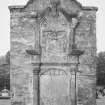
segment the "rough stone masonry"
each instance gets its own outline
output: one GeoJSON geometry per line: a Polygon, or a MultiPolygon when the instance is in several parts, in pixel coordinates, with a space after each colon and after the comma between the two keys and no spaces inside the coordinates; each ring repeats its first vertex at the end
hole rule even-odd
{"type": "Polygon", "coordinates": [[[11,104],[14,105],[77,105],[96,105],[95,98],[96,66],[95,62],[96,52],[96,17],[97,7],[85,7],[75,0],[31,0],[24,6],[9,6],[10,12],[10,40],[11,45],[10,54],[10,60],[11,58],[10,65],[11,63],[10,69],[11,91],[12,91],[11,104]],[[73,51],[73,46],[84,52],[79,58],[79,63],[76,56],[71,55],[72,49],[73,51]],[[75,68],[78,63],[78,69],[75,68]],[[76,75],[74,74],[76,70],[76,75]]]}

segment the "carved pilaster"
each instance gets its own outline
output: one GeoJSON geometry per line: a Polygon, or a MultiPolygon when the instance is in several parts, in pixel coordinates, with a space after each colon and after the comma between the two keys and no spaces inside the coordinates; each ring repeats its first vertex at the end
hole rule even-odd
{"type": "Polygon", "coordinates": [[[75,34],[76,28],[78,24],[79,21],[77,17],[73,18],[72,19],[72,20],[70,24],[70,35],[68,36],[70,36],[69,49],[69,54],[71,50],[70,50],[72,46],[73,48],[73,46],[75,43],[75,34]]]}
{"type": "Polygon", "coordinates": [[[41,53],[40,42],[40,21],[37,17],[36,19],[35,28],[35,45],[34,46],[36,50],[40,53],[41,53]]]}
{"type": "Polygon", "coordinates": [[[37,68],[33,70],[33,96],[34,94],[33,98],[33,102],[34,104],[32,105],[40,105],[40,77],[39,76],[40,68],[37,68]]]}
{"type": "MultiPolygon", "coordinates": [[[[71,43],[70,41],[69,46],[71,49],[71,47],[74,48],[76,47],[76,40],[75,42],[76,37],[76,33],[75,33],[77,28],[79,25],[81,18],[83,14],[84,13],[81,12],[77,13],[77,15],[73,15],[71,18],[70,29],[70,39],[71,43]]],[[[70,51],[72,50],[68,50],[70,51]]],[[[69,53],[70,53],[71,52],[69,52],[69,53]]]]}

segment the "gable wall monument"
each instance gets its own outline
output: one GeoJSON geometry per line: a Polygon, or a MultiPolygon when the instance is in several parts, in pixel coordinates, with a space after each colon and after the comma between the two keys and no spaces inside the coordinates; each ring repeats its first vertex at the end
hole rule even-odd
{"type": "Polygon", "coordinates": [[[25,6],[9,6],[10,12],[10,19],[11,25],[10,23],[11,32],[10,39],[11,47],[10,56],[11,62],[10,72],[11,86],[11,90],[13,94],[11,98],[11,102],[13,105],[17,105],[16,102],[20,105],[95,105],[95,98],[96,66],[95,62],[96,52],[96,17],[97,7],[85,7],[83,6],[75,0],[29,0],[25,6]]]}

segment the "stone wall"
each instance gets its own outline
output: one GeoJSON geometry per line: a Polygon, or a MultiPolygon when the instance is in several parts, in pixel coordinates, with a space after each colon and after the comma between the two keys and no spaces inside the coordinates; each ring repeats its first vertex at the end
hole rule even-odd
{"type": "Polygon", "coordinates": [[[4,89],[6,85],[6,87],[9,91],[10,89],[10,66],[9,62],[10,58],[9,60],[9,55],[7,54],[9,54],[8,52],[5,56],[1,56],[0,59],[0,91],[4,89]]]}
{"type": "MultiPolygon", "coordinates": [[[[72,42],[72,37],[75,33],[75,42],[77,46],[79,49],[84,51],[84,53],[80,58],[80,62],[79,71],[81,71],[77,74],[78,86],[77,88],[78,92],[78,105],[80,101],[82,105],[95,105],[95,74],[96,70],[95,67],[96,45],[96,28],[95,30],[96,22],[96,14],[97,8],[93,7],[82,7],[78,2],[70,0],[65,0],[67,1],[62,0],[59,2],[61,2],[60,6],[67,12],[65,15],[71,14],[76,14],[78,11],[82,13],[81,20],[80,18],[78,26],[75,30],[74,34],[73,33],[72,24],[70,28],[69,25],[69,21],[71,25],[72,23],[70,17],[68,18],[64,16],[60,13],[59,18],[60,16],[60,22],[55,22],[54,18],[49,18],[49,14],[53,17],[54,13],[50,14],[48,8],[46,11],[46,8],[50,6],[50,4],[48,0],[30,0],[27,5],[22,7],[18,7],[14,6],[15,7],[10,7],[11,21],[11,57],[10,55],[11,61],[11,90],[13,91],[14,95],[12,99],[12,103],[18,102],[16,103],[20,102],[24,105],[36,105],[38,104],[34,101],[38,98],[35,98],[34,93],[35,91],[37,94],[37,86],[33,86],[39,84],[35,83],[35,78],[33,74],[33,70],[37,67],[31,63],[35,64],[39,62],[39,58],[34,56],[30,56],[26,51],[27,49],[34,50],[34,49],[38,51],[40,49],[38,45],[41,43],[39,39],[39,36],[41,36],[40,30],[37,23],[36,18],[35,20],[37,12],[42,12],[41,15],[45,14],[45,18],[46,16],[49,20],[49,24],[55,24],[55,29],[59,30],[60,29],[64,30],[68,32],[69,32],[70,30],[71,34],[67,34],[67,37],[71,35],[71,42],[69,38],[67,38],[66,43],[67,44],[66,49],[66,53],[63,52],[63,55],[59,56],[62,52],[64,50],[60,50],[61,52],[57,52],[57,50],[55,55],[54,56],[54,51],[50,53],[50,56],[53,55],[53,57],[49,58],[49,51],[48,53],[44,52],[45,49],[48,44],[46,44],[45,47],[43,43],[42,45],[42,55],[43,53],[41,60],[42,62],[46,63],[47,59],[49,64],[45,66],[42,66],[41,71],[45,70],[45,71],[52,68],[56,68],[58,70],[62,69],[70,75],[71,68],[72,70],[71,65],[71,63],[76,61],[75,57],[70,56],[68,59],[68,52],[73,49],[68,45],[73,43],[72,42]],[[70,66],[63,66],[61,65],[56,67],[51,65],[50,68],[48,65],[53,62],[53,61],[59,64],[61,63],[70,64],[70,66]],[[59,25],[63,22],[64,20],[64,26],[59,25]],[[46,55],[47,57],[44,56],[46,55]]],[[[71,91],[72,99],[70,103],[73,105],[74,103],[74,76],[72,80],[71,91]]],[[[54,29],[53,25],[49,28],[54,29]]],[[[41,42],[43,39],[43,37],[41,37],[41,42]]],[[[55,43],[58,48],[59,46],[55,43]]],[[[51,48],[50,51],[52,51],[51,48]]]]}
{"type": "Polygon", "coordinates": [[[24,11],[23,13],[19,12],[12,12],[11,15],[11,52],[10,56],[11,62],[11,90],[12,90],[14,94],[13,101],[27,103],[27,105],[32,105],[33,89],[33,72],[32,70],[34,69],[32,65],[31,64],[31,57],[26,53],[26,49],[30,48],[30,47],[34,46],[34,31],[33,26],[34,20],[24,18],[24,11]]]}

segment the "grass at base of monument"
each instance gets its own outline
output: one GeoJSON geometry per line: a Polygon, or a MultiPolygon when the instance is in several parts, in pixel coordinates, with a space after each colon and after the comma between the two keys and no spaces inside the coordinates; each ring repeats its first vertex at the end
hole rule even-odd
{"type": "Polygon", "coordinates": [[[96,103],[98,104],[95,105],[105,105],[105,97],[101,97],[103,98],[96,99],[96,103]]]}
{"type": "Polygon", "coordinates": [[[0,105],[11,105],[11,100],[9,99],[0,99],[0,105]]]}

